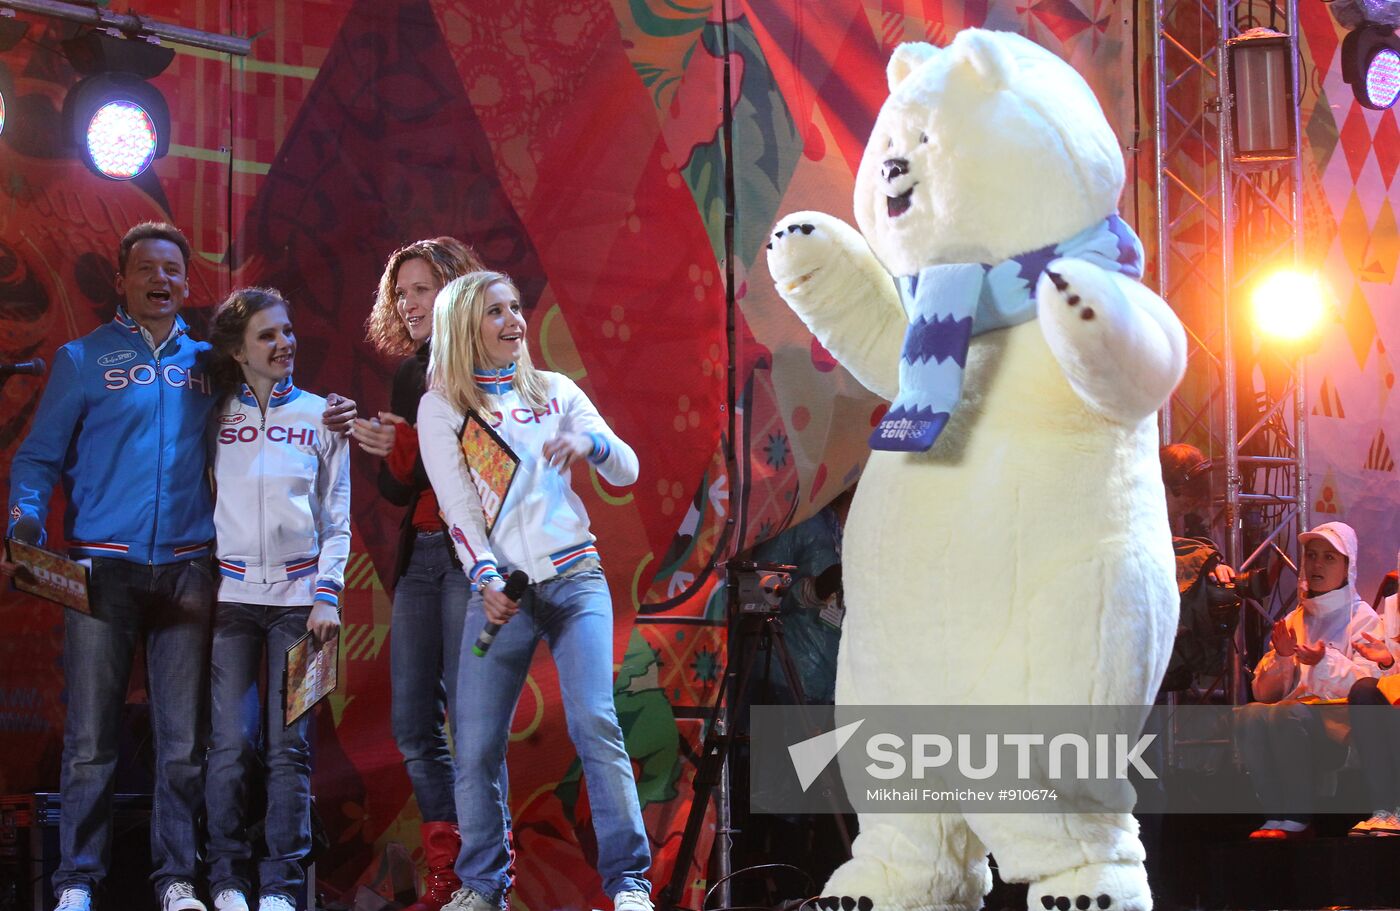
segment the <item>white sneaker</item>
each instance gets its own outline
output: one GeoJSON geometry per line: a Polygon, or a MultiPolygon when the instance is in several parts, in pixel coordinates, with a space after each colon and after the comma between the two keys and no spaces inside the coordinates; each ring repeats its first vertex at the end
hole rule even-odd
{"type": "Polygon", "coordinates": [[[78,888],[66,888],[60,896],[54,911],[91,911],[91,896],[89,891],[78,888]]]}
{"type": "Polygon", "coordinates": [[[500,911],[501,906],[497,903],[490,901],[487,897],[472,889],[464,887],[455,891],[448,903],[441,906],[440,911],[500,911]]]}
{"type": "Polygon", "coordinates": [[[624,890],[613,896],[615,911],[654,911],[654,906],[649,893],[641,890],[624,890]]]}
{"type": "Polygon", "coordinates": [[[1378,810],[1370,818],[1360,821],[1349,830],[1348,835],[1354,837],[1363,837],[1375,835],[1400,835],[1400,822],[1392,811],[1386,810],[1378,810]]]}
{"type": "Polygon", "coordinates": [[[258,911],[295,911],[295,906],[289,899],[282,895],[278,894],[268,894],[260,897],[258,907],[258,911]]]}
{"type": "Polygon", "coordinates": [[[216,895],[214,901],[216,911],[250,911],[246,898],[242,892],[234,889],[226,889],[216,895]]]}
{"type": "Polygon", "coordinates": [[[1400,836],[1400,811],[1380,811],[1372,817],[1369,835],[1374,836],[1387,837],[1400,836]]]}
{"type": "Polygon", "coordinates": [[[207,911],[207,907],[197,898],[192,883],[181,880],[175,880],[167,886],[162,899],[162,911],[207,911]]]}

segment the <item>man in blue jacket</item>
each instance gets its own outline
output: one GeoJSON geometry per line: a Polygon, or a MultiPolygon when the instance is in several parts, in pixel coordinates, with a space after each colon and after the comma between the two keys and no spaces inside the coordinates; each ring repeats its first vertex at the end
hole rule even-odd
{"type": "MultiPolygon", "coordinates": [[[[209,559],[214,535],[211,491],[206,472],[206,428],[218,401],[204,367],[208,343],[192,339],[179,312],[188,297],[189,242],[178,229],[164,223],[144,223],[131,228],[120,242],[116,286],[125,301],[112,321],[60,348],[34,420],[12,463],[8,531],[15,539],[41,544],[52,487],[61,480],[68,500],[64,530],[72,558],[91,562],[91,616],[65,610],[64,660],[68,701],[62,760],[60,836],[61,861],[53,880],[59,911],[90,911],[93,891],[108,871],[110,812],[120,722],[134,651],[144,641],[156,758],[151,834],[153,878],[164,911],[207,911],[194,891],[197,845],[196,815],[202,804],[208,655],[215,586],[209,559]]],[[[353,418],[353,401],[330,407],[323,417],[336,430],[353,418]]]]}

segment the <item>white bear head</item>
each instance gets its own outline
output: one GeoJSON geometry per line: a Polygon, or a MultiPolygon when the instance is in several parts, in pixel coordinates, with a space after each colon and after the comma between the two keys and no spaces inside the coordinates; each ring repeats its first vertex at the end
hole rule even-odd
{"type": "Polygon", "coordinates": [[[895,275],[913,275],[926,266],[958,262],[995,262],[1066,239],[1115,212],[1124,181],[1123,159],[1118,143],[1090,87],[1067,63],[1027,39],[1011,33],[971,29],[960,32],[944,50],[920,42],[898,46],[886,68],[891,93],[880,112],[856,176],[854,213],[863,234],[882,263],[895,275]]]}

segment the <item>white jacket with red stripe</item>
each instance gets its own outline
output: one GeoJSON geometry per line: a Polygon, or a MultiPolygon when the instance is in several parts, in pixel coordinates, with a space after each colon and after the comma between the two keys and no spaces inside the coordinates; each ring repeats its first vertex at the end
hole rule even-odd
{"type": "Polygon", "coordinates": [[[306,605],[318,600],[338,604],[350,543],[350,492],[349,451],[346,437],[326,431],[320,422],[326,400],[293,386],[290,377],[275,386],[265,414],[246,385],[238,396],[230,398],[219,413],[214,442],[216,551],[221,575],[219,600],[264,604],[306,605]]]}
{"type": "Polygon", "coordinates": [[[493,395],[491,412],[481,416],[521,459],[516,474],[488,539],[481,497],[462,455],[458,440],[465,418],[439,391],[429,390],[420,401],[417,428],[422,459],[461,562],[474,588],[501,577],[503,569],[526,571],[533,583],[552,578],[581,561],[597,555],[584,506],[571,487],[571,469],[560,473],[542,457],[542,445],[563,430],[585,434],[594,441],[589,461],[608,484],[619,487],[631,485],[638,477],[638,460],[633,450],[610,429],[588,398],[574,382],[561,374],[544,372],[548,384],[547,407],[538,411],[528,406],[513,387],[514,365],[500,371],[478,372],[477,383],[493,395]]]}

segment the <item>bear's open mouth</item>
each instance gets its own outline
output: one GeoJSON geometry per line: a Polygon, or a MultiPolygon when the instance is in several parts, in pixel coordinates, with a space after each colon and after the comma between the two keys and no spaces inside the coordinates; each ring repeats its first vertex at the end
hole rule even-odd
{"type": "Polygon", "coordinates": [[[912,204],[911,196],[912,198],[913,187],[911,186],[909,190],[897,196],[891,197],[887,197],[887,213],[890,218],[894,218],[900,216],[910,208],[912,204]]]}

